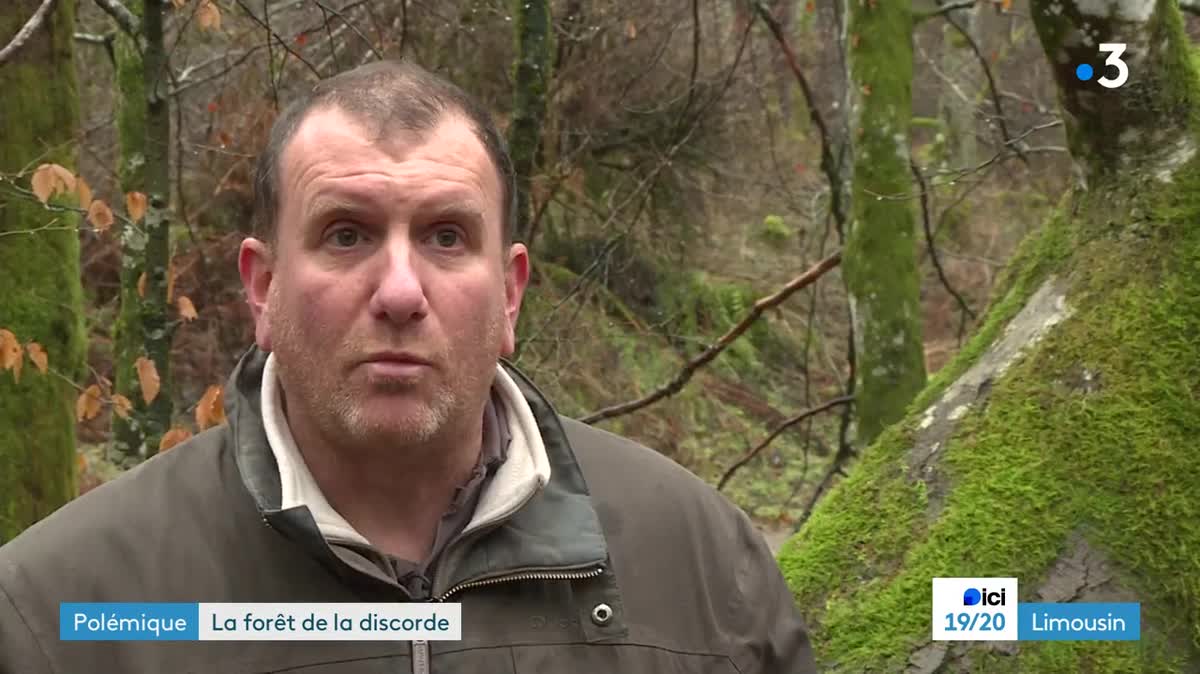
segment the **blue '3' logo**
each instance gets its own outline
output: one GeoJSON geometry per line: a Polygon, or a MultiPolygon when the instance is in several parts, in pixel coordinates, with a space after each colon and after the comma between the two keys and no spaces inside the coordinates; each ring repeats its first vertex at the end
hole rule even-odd
{"type": "Polygon", "coordinates": [[[980,591],[973,588],[969,588],[964,592],[963,601],[964,606],[973,606],[979,604],[982,598],[980,591]]]}

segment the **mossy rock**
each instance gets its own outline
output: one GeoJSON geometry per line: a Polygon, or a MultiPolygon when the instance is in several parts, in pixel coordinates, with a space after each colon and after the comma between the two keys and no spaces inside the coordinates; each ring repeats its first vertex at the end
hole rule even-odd
{"type": "Polygon", "coordinates": [[[837,672],[1180,672],[1200,669],[1200,438],[1200,227],[1200,165],[1178,171],[1170,185],[1131,176],[1068,200],[1055,218],[1022,245],[978,335],[918,396],[903,421],[887,429],[780,553],[780,565],[810,625],[822,669],[837,672]],[[1022,601],[1137,601],[1142,605],[1141,641],[966,643],[931,642],[931,578],[1016,576],[1022,601]]]}

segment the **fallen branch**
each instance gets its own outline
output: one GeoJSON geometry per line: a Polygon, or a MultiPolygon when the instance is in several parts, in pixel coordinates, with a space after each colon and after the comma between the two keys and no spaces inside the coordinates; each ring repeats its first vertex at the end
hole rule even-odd
{"type": "Polygon", "coordinates": [[[138,40],[140,32],[140,21],[133,13],[117,0],[95,0],[96,4],[106,13],[110,15],[117,23],[119,27],[131,37],[138,40]]]}
{"type": "Polygon", "coordinates": [[[738,470],[757,456],[759,452],[770,444],[773,440],[790,427],[821,412],[831,409],[839,405],[847,404],[853,401],[853,395],[847,395],[832,399],[798,414],[780,423],[757,445],[736,462],[729,467],[720,479],[716,488],[719,492],[738,470]]]}
{"type": "Polygon", "coordinates": [[[841,261],[840,249],[826,257],[771,295],[758,299],[751,310],[734,326],[719,339],[686,364],[678,374],[667,384],[642,398],[604,408],[581,419],[585,423],[590,424],[634,411],[679,392],[699,369],[717,357],[738,337],[749,329],[754,322],[766,311],[780,304],[797,291],[812,284],[841,261]]]}
{"type": "Polygon", "coordinates": [[[23,46],[40,27],[55,4],[55,0],[44,0],[30,18],[3,49],[0,49],[0,65],[5,62],[23,46]]]}

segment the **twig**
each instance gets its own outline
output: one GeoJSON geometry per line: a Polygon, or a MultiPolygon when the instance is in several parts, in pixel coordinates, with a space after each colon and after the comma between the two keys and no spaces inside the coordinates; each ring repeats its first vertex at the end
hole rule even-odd
{"type": "Polygon", "coordinates": [[[106,13],[110,15],[117,23],[120,28],[137,42],[140,34],[140,20],[133,14],[118,0],[95,0],[96,4],[106,13]]]}
{"type": "Polygon", "coordinates": [[[750,311],[735,325],[714,343],[686,364],[670,382],[650,394],[639,399],[604,408],[583,418],[582,422],[590,424],[625,414],[640,409],[680,391],[698,370],[719,355],[742,334],[766,311],[780,304],[797,291],[812,284],[841,261],[840,249],[821,260],[771,295],[758,299],[750,311]]]}
{"type": "Polygon", "coordinates": [[[844,228],[846,216],[841,199],[840,170],[836,162],[828,129],[823,118],[812,90],[799,67],[795,54],[787,40],[781,25],[763,4],[761,0],[755,0],[753,4],[756,12],[768,27],[783,51],[788,64],[802,91],[811,120],[818,130],[821,148],[821,166],[830,184],[831,192],[831,209],[840,231],[844,228]]]}
{"type": "Polygon", "coordinates": [[[853,400],[853,396],[848,395],[832,399],[789,418],[780,423],[757,445],[750,450],[742,457],[728,468],[719,481],[716,488],[719,492],[734,474],[739,469],[752,460],[761,450],[769,445],[773,440],[790,427],[821,412],[831,409],[839,405],[847,404],[853,400]]]}
{"type": "MultiPolygon", "coordinates": [[[[328,7],[320,0],[314,0],[320,9],[321,8],[323,13],[328,12],[341,20],[350,30],[356,34],[374,55],[377,59],[382,60],[383,56],[378,50],[358,28],[351,23],[343,13],[336,9],[328,7]]],[[[326,21],[327,31],[328,29],[328,22],[326,21]]]]}
{"type": "Polygon", "coordinates": [[[1028,166],[1029,160],[1017,145],[1011,140],[1007,127],[1003,110],[995,81],[987,61],[975,40],[950,14],[947,13],[943,15],[946,21],[957,30],[968,44],[977,58],[987,81],[989,94],[996,112],[996,120],[1006,146],[1011,144],[1018,157],[1028,166]]]}
{"type": "Polygon", "coordinates": [[[798,518],[793,527],[795,531],[799,530],[811,515],[819,499],[827,490],[835,475],[846,475],[844,470],[845,464],[856,453],[849,444],[843,444],[835,455],[830,467],[816,487],[800,518],[798,518]]]}
{"type": "Polygon", "coordinates": [[[43,0],[42,3],[11,40],[0,52],[0,65],[5,62],[23,46],[40,27],[55,4],[56,0],[43,0]]]}
{"type": "MultiPolygon", "coordinates": [[[[269,23],[265,23],[255,15],[253,11],[245,4],[244,0],[235,0],[239,7],[257,24],[268,32],[269,38],[274,38],[278,43],[282,47],[290,54],[306,66],[319,78],[321,78],[321,72],[301,55],[290,47],[287,41],[271,29],[269,23]]],[[[274,87],[274,80],[272,80],[272,86],[274,87]]],[[[269,20],[269,11],[268,13],[268,22],[269,20]]]]}
{"type": "Polygon", "coordinates": [[[976,4],[976,0],[958,0],[960,1],[941,5],[938,9],[920,13],[915,13],[913,17],[914,24],[922,22],[922,21],[959,10],[971,9],[976,4]]]}
{"type": "Polygon", "coordinates": [[[974,320],[978,317],[961,295],[951,284],[947,277],[938,255],[931,226],[928,199],[928,191],[925,185],[924,179],[918,167],[910,158],[910,169],[920,188],[919,193],[919,200],[921,208],[923,228],[929,253],[940,280],[948,292],[955,298],[964,314],[974,320]]]}

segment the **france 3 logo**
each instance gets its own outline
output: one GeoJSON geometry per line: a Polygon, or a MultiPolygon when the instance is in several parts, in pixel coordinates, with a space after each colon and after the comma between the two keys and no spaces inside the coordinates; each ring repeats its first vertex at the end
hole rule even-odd
{"type": "Polygon", "coordinates": [[[932,583],[932,640],[993,641],[1018,640],[1018,582],[1016,578],[994,578],[933,578],[932,583]]]}

